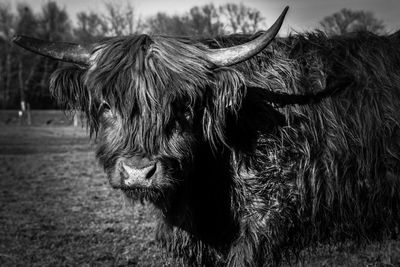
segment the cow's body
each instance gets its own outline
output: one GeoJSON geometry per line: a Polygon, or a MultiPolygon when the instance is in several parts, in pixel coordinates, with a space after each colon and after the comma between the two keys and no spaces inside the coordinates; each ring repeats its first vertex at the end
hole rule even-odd
{"type": "Polygon", "coordinates": [[[160,221],[159,238],[176,254],[189,257],[189,262],[214,264],[218,259],[236,266],[255,266],[279,258],[286,249],[299,249],[311,241],[354,240],[380,239],[397,235],[400,219],[400,57],[394,37],[379,37],[364,33],[329,39],[320,34],[292,37],[278,41],[273,46],[274,52],[272,62],[280,55],[279,64],[267,64],[261,68],[260,61],[267,63],[270,53],[264,53],[236,67],[241,73],[245,73],[249,86],[238,114],[238,120],[233,119],[228,125],[226,135],[234,148],[215,154],[207,151],[193,181],[191,194],[182,199],[193,217],[188,220],[189,227],[179,227],[160,221]],[[281,114],[275,114],[265,97],[264,87],[276,92],[319,95],[316,92],[329,91],[332,95],[323,99],[316,98],[313,103],[302,105],[287,105],[277,109],[281,114]]]}
{"type": "Polygon", "coordinates": [[[381,37],[366,33],[331,38],[315,33],[276,40],[260,53],[240,63],[218,68],[203,51],[236,45],[254,38],[249,36],[233,36],[201,41],[154,36],[134,36],[111,39],[96,45],[91,54],[88,68],[69,67],[57,71],[52,78],[52,90],[60,102],[85,112],[92,130],[99,133],[100,144],[97,155],[109,177],[111,185],[124,191],[129,198],[149,200],[160,212],[156,238],[176,256],[183,257],[190,266],[262,266],[279,262],[283,254],[297,251],[314,242],[379,239],[397,236],[400,221],[400,41],[396,35],[381,37]]]}

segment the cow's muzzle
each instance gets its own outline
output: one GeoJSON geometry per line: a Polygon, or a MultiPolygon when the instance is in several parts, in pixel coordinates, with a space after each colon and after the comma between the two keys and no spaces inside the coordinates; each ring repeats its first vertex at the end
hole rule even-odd
{"type": "Polygon", "coordinates": [[[136,157],[134,158],[125,158],[118,160],[115,170],[110,177],[110,183],[114,188],[119,189],[149,188],[153,186],[156,177],[162,168],[160,162],[143,158],[136,157]]]}
{"type": "Polygon", "coordinates": [[[126,162],[122,161],[121,163],[120,170],[121,184],[123,188],[140,187],[150,187],[152,182],[152,178],[155,174],[157,170],[157,162],[152,162],[144,166],[138,167],[132,164],[131,165],[126,162]]]}

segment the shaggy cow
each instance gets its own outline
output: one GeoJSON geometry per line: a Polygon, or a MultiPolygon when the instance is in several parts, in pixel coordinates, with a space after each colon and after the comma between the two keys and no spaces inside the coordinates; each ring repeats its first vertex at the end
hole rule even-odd
{"type": "Polygon", "coordinates": [[[85,112],[90,129],[99,139],[97,155],[113,187],[122,190],[130,199],[150,201],[160,212],[156,237],[170,251],[189,265],[200,266],[260,266],[277,264],[282,258],[311,244],[347,240],[363,241],[396,237],[399,230],[400,212],[400,40],[397,35],[379,36],[364,32],[329,38],[320,32],[294,35],[283,39],[275,38],[286,14],[287,8],[269,31],[251,35],[222,36],[212,39],[196,39],[141,35],[110,38],[98,43],[86,46],[67,43],[51,43],[21,36],[15,38],[14,42],[34,52],[76,64],[56,70],[51,79],[51,90],[59,102],[69,108],[85,112]]]}

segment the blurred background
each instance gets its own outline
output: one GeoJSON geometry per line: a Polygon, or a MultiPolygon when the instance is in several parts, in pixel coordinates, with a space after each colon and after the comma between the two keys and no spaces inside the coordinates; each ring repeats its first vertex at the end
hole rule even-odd
{"type": "MultiPolygon", "coordinates": [[[[141,33],[148,33],[183,36],[198,36],[211,37],[219,34],[252,33],[270,26],[287,4],[291,8],[280,34],[285,36],[292,32],[312,31],[317,29],[332,35],[365,29],[378,34],[390,33],[400,28],[398,13],[400,1],[390,0],[379,1],[375,0],[328,1],[308,0],[276,1],[252,0],[244,2],[233,1],[229,3],[224,1],[190,0],[159,1],[155,0],[139,1],[120,1],[68,0],[48,1],[44,0],[16,1],[0,0],[0,109],[22,110],[53,109],[58,108],[48,92],[49,76],[59,66],[59,62],[35,55],[11,44],[9,40],[14,34],[22,34],[53,41],[93,42],[106,36],[114,36],[141,33]]],[[[26,123],[32,123],[32,118],[26,118],[26,123]]]]}
{"type": "MultiPolygon", "coordinates": [[[[90,140],[82,121],[61,111],[49,94],[49,76],[62,63],[33,54],[10,43],[12,36],[20,34],[53,41],[92,42],[105,37],[141,33],[181,36],[212,37],[219,34],[252,33],[265,29],[273,23],[285,6],[289,5],[290,9],[280,33],[284,37],[291,33],[319,30],[330,36],[361,30],[368,30],[378,34],[392,33],[400,29],[400,0],[336,0],[332,1],[310,0],[248,0],[243,2],[232,0],[183,0],[163,1],[159,0],[131,1],[60,0],[56,1],[38,0],[21,1],[0,0],[0,266],[181,266],[165,254],[154,241],[153,232],[156,223],[152,209],[146,205],[126,205],[118,192],[111,189],[103,172],[96,162],[94,149],[95,139],[90,140]]],[[[400,266],[400,241],[390,241],[370,245],[361,248],[347,243],[310,249],[302,253],[305,257],[295,266],[400,266]]]]}

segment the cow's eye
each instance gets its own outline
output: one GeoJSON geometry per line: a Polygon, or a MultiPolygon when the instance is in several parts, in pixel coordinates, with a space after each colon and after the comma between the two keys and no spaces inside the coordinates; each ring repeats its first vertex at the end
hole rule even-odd
{"type": "Polygon", "coordinates": [[[192,117],[192,112],[189,110],[184,112],[184,116],[187,121],[190,121],[192,117]]]}
{"type": "Polygon", "coordinates": [[[110,106],[106,101],[102,101],[98,108],[98,115],[102,115],[105,112],[109,110],[110,110],[110,106]]]}
{"type": "Polygon", "coordinates": [[[193,108],[190,107],[190,104],[188,104],[187,107],[184,108],[182,112],[182,114],[185,120],[189,122],[193,119],[194,114],[193,112],[193,108]]]}

